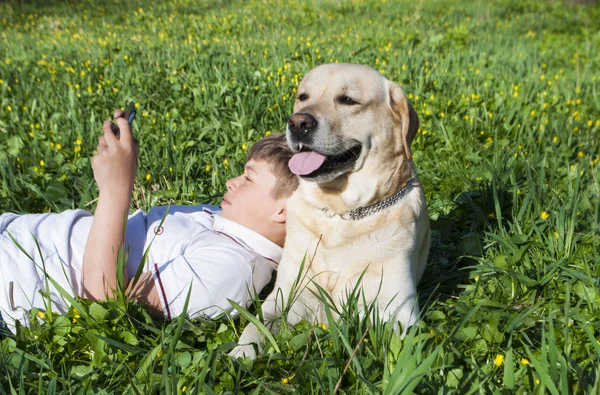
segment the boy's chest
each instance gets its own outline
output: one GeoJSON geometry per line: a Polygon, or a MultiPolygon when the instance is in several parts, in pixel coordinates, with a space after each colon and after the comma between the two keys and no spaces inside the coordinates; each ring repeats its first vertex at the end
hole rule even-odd
{"type": "Polygon", "coordinates": [[[205,213],[175,213],[167,215],[163,218],[164,213],[156,212],[148,214],[147,223],[146,240],[144,250],[150,247],[149,258],[163,262],[183,254],[192,239],[197,240],[199,235],[205,234],[210,237],[214,236],[213,225],[213,218],[205,213]]]}

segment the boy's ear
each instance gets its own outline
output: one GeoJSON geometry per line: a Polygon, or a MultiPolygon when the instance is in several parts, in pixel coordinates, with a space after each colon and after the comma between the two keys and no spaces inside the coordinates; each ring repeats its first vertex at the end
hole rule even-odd
{"type": "Polygon", "coordinates": [[[279,207],[277,212],[274,215],[273,220],[274,222],[284,224],[286,221],[286,212],[285,205],[279,207]]]}

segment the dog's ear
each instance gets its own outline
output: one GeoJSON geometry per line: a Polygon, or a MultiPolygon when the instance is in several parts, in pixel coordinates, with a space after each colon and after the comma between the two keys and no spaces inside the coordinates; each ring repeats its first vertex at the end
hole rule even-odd
{"type": "Polygon", "coordinates": [[[404,94],[403,89],[398,84],[392,83],[390,85],[390,106],[395,117],[399,118],[405,153],[408,159],[412,159],[412,153],[410,147],[419,127],[419,120],[416,112],[404,94]]]}

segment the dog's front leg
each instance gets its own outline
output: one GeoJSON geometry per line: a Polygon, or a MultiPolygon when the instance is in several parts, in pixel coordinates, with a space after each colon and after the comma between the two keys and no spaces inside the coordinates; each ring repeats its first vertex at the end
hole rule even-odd
{"type": "MultiPolygon", "coordinates": [[[[277,332],[279,328],[282,313],[289,302],[288,298],[298,276],[300,267],[292,264],[287,264],[282,260],[275,285],[273,290],[262,305],[262,311],[264,320],[267,324],[271,332],[277,332]]],[[[248,357],[252,359],[256,358],[256,352],[254,348],[253,343],[257,346],[258,352],[261,352],[264,346],[264,339],[258,328],[254,324],[249,323],[242,333],[239,340],[239,345],[228,354],[233,357],[248,357]]],[[[301,313],[297,312],[287,315],[290,320],[290,315],[295,318],[296,323],[300,320],[301,313]]]]}
{"type": "MultiPolygon", "coordinates": [[[[264,339],[257,326],[250,322],[243,331],[238,342],[238,345],[228,355],[235,358],[249,357],[247,358],[255,359],[257,355],[253,344],[255,344],[259,353],[261,352],[264,347],[264,339]]],[[[267,323],[271,322],[270,327],[271,332],[276,332],[279,327],[277,310],[275,301],[272,298],[276,290],[275,288],[262,305],[263,317],[267,323]]]]}
{"type": "Polygon", "coordinates": [[[387,322],[391,321],[395,332],[403,337],[406,335],[408,328],[417,322],[420,312],[418,301],[416,288],[411,281],[405,281],[401,291],[392,296],[389,292],[384,292],[378,304],[379,311],[383,312],[382,317],[383,321],[387,322]],[[400,323],[402,326],[402,332],[400,332],[400,323]]]}

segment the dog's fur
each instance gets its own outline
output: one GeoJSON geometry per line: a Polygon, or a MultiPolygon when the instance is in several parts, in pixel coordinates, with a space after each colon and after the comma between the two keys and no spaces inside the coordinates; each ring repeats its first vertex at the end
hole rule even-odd
{"type": "MultiPolygon", "coordinates": [[[[348,220],[337,215],[384,200],[400,191],[415,173],[410,146],[419,126],[418,118],[400,86],[386,79],[376,71],[366,66],[345,64],[321,65],[310,71],[300,84],[294,114],[310,114],[318,123],[307,142],[287,130],[288,143],[295,151],[304,146],[326,155],[334,155],[349,149],[353,144],[362,143],[359,157],[349,168],[314,178],[301,176],[299,188],[287,202],[287,232],[284,251],[274,289],[262,306],[263,316],[268,323],[280,317],[283,307],[287,306],[287,321],[293,324],[305,319],[311,321],[326,322],[322,303],[310,289],[318,293],[315,283],[327,291],[338,307],[364,273],[360,286],[368,304],[375,302],[384,320],[402,324],[404,330],[414,323],[419,313],[416,288],[423,274],[429,250],[430,229],[424,192],[416,179],[414,188],[393,206],[359,220],[348,220]],[[295,286],[299,294],[292,305],[288,306],[290,291],[297,277],[303,280],[295,286]],[[306,255],[304,272],[299,275],[301,264],[306,255]]],[[[249,324],[240,337],[239,346],[232,351],[233,356],[255,356],[253,342],[262,350],[263,340],[255,325],[249,324]]]]}

